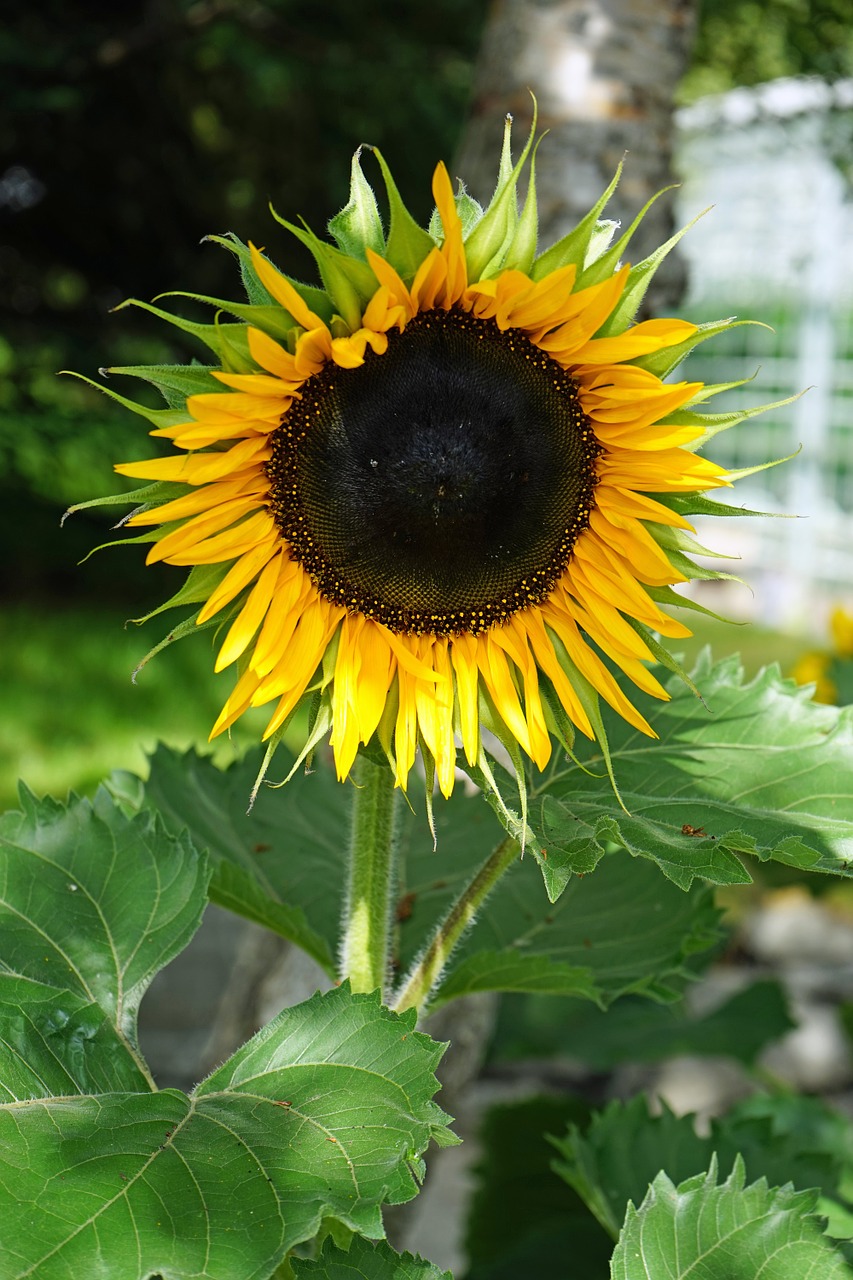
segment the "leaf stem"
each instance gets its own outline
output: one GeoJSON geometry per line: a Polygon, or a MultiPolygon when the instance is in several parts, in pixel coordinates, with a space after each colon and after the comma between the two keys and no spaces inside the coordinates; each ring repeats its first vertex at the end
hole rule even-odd
{"type": "Polygon", "coordinates": [[[410,973],[392,1007],[398,1014],[414,1006],[419,1012],[423,1009],[439,979],[453,949],[500,878],[516,860],[519,854],[519,842],[508,835],[495,849],[462,891],[438,926],[428,947],[410,973]]]}
{"type": "Polygon", "coordinates": [[[349,874],[341,954],[341,977],[350,979],[353,992],[383,992],[388,971],[391,921],[391,900],[394,887],[397,838],[397,803],[393,775],[387,764],[377,764],[360,754],[354,765],[349,874]]]}

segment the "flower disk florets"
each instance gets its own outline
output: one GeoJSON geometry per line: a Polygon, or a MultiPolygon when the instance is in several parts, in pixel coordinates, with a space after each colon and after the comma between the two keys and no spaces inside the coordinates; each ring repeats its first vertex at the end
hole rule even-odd
{"type": "Polygon", "coordinates": [[[309,379],[271,437],[270,508],[289,547],[327,600],[384,624],[399,634],[479,634],[518,610],[545,600],[566,568],[577,536],[588,525],[596,479],[594,461],[601,451],[571,375],[521,334],[457,309],[436,309],[416,315],[401,334],[392,332],[384,355],[369,354],[356,370],[329,365],[309,379]]]}

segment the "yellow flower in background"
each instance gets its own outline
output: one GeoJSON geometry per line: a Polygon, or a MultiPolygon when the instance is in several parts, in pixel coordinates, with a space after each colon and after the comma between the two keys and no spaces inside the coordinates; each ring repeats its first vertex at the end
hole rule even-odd
{"type": "Polygon", "coordinates": [[[810,651],[801,656],[795,664],[791,673],[794,680],[799,684],[815,684],[814,701],[830,704],[845,703],[849,701],[850,678],[848,665],[853,657],[853,615],[836,605],[830,617],[830,628],[833,646],[831,651],[810,651]]]}
{"type": "Polygon", "coordinates": [[[843,659],[853,659],[853,615],[845,611],[842,607],[838,606],[833,610],[830,620],[830,624],[834,651],[836,656],[843,659]]]}
{"type": "Polygon", "coordinates": [[[152,483],[130,497],[140,504],[127,523],[152,542],[147,561],[188,566],[191,580],[169,604],[201,605],[178,633],[203,624],[219,626],[217,672],[235,664],[238,678],[211,735],[222,733],[251,707],[270,706],[265,736],[275,743],[298,707],[310,701],[311,727],[306,752],[328,734],[340,779],[348,776],[359,748],[377,738],[404,789],[419,749],[445,796],[452,792],[459,746],[469,765],[484,764],[481,729],[493,730],[523,773],[522,752],[542,769],[556,739],[570,751],[575,729],[605,745],[599,697],[642,733],[653,732],[613,673],[658,699],[668,696],[647,664],[654,659],[681,670],[655,637],[691,634],[661,606],[681,602],[671,588],[694,575],[688,513],[726,513],[700,494],[730,482],[726,472],[694,451],[718,427],[697,409],[713,390],[695,382],[662,380],[697,343],[725,328],[662,318],[631,323],[653,272],[675,240],[637,266],[620,265],[633,227],[615,244],[600,214],[617,180],[575,231],[537,257],[535,176],[520,214],[515,190],[531,145],[513,168],[506,136],[496,194],[485,212],[437,166],[432,185],[436,208],[428,233],[410,217],[380,156],[391,213],[387,234],[356,154],[350,203],[330,224],[335,246],[285,223],[314,252],[324,289],[291,281],[258,249],[220,238],[240,259],[248,304],[206,299],[241,322],[198,325],[150,308],[202,338],[220,357],[216,368],[123,369],[163,386],[169,409],[139,409],[176,451],[158,460],[124,464],[117,471],[152,483]]]}
{"type": "Polygon", "coordinates": [[[837,688],[828,673],[831,663],[831,656],[826,652],[810,651],[800,657],[794,665],[791,674],[796,683],[802,685],[814,684],[815,688],[813,697],[815,701],[834,705],[837,701],[837,688]]]}

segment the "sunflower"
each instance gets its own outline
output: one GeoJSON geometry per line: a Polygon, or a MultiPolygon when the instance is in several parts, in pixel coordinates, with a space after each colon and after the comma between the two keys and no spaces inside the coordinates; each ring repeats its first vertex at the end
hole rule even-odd
{"type": "Polygon", "coordinates": [[[148,561],[191,567],[189,582],[169,603],[201,605],[169,638],[209,624],[219,627],[216,671],[236,665],[237,679],[210,736],[221,734],[251,707],[271,707],[264,737],[275,744],[299,707],[311,707],[306,752],[328,735],[339,779],[347,778],[360,749],[382,747],[398,786],[405,789],[419,749],[445,797],[453,790],[458,750],[470,766],[484,765],[483,728],[495,733],[522,774],[524,754],[542,770],[556,741],[571,752],[575,730],[604,742],[599,698],[644,735],[654,733],[613,673],[658,699],[668,697],[648,663],[675,663],[657,638],[691,634],[663,606],[681,602],[672,587],[694,575],[688,513],[727,510],[700,495],[730,482],[726,470],[694,452],[714,428],[697,407],[712,390],[697,382],[663,380],[694,346],[728,324],[699,328],[680,319],[632,320],[654,270],[677,238],[642,263],[619,265],[635,225],[613,245],[614,225],[599,217],[620,175],[575,231],[537,257],[534,162],[523,208],[518,211],[517,184],[530,159],[531,139],[514,167],[506,134],[495,196],[485,212],[439,163],[431,183],[436,209],[427,232],[409,214],[379,153],[391,213],[388,234],[356,153],[349,205],[329,224],[334,244],[284,222],[315,253],[323,288],[302,285],[280,272],[260,248],[214,237],[239,257],[249,303],[202,299],[220,309],[214,325],[197,324],[140,303],[199,337],[218,354],[218,365],[119,370],[158,383],[170,404],[166,410],[139,409],[175,450],[170,456],[117,466],[120,474],[150,482],[129,498],[139,504],[127,522],[150,547],[148,561]]]}

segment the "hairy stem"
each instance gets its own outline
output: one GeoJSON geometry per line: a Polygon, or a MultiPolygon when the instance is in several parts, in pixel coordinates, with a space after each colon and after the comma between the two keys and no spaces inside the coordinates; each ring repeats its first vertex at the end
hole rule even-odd
{"type": "Polygon", "coordinates": [[[452,905],[437,929],[426,951],[410,973],[392,1006],[397,1013],[413,1007],[421,1011],[429,998],[455,945],[501,877],[519,856],[519,843],[508,835],[496,848],[452,905]]]}
{"type": "Polygon", "coordinates": [[[379,765],[360,755],[354,765],[349,876],[341,959],[342,977],[349,979],[354,992],[383,991],[388,970],[391,920],[391,899],[394,888],[394,867],[397,838],[396,824],[397,798],[394,790],[393,776],[387,764],[379,765]]]}

